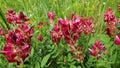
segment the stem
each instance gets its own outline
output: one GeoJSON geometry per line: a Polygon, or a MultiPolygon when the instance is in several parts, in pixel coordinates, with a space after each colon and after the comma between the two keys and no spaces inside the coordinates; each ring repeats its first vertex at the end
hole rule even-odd
{"type": "Polygon", "coordinates": [[[22,61],[20,64],[20,68],[24,68],[24,65],[22,61]]]}
{"type": "Polygon", "coordinates": [[[117,61],[118,51],[118,47],[116,45],[116,52],[114,64],[114,68],[118,67],[117,66],[117,62],[115,61],[117,61]]]}
{"type": "Polygon", "coordinates": [[[24,64],[22,59],[20,58],[21,63],[20,64],[20,68],[24,68],[24,64]]]}
{"type": "Polygon", "coordinates": [[[83,68],[85,68],[83,64],[84,63],[81,63],[82,67],[83,68]]]}
{"type": "Polygon", "coordinates": [[[53,61],[52,59],[48,64],[47,66],[49,67],[53,61]]]}

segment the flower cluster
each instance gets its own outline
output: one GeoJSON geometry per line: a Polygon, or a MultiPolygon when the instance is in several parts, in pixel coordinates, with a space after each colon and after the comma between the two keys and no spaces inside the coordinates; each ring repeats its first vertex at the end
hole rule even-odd
{"type": "Polygon", "coordinates": [[[82,51],[82,47],[78,46],[76,46],[76,43],[80,37],[80,36],[83,31],[85,35],[89,34],[93,34],[94,33],[94,29],[93,29],[94,27],[92,23],[92,18],[81,18],[77,16],[74,14],[73,13],[70,17],[70,20],[69,20],[65,18],[64,19],[60,18],[59,17],[57,25],[55,25],[53,30],[50,31],[52,38],[53,43],[57,44],[59,43],[62,36],[64,37],[64,41],[65,40],[67,45],[71,48],[71,52],[73,55],[73,59],[75,59],[75,60],[83,62],[84,60],[84,52],[82,51]]]}
{"type": "Polygon", "coordinates": [[[118,33],[116,37],[114,43],[115,41],[115,44],[120,46],[120,33],[118,33]]]}
{"type": "Polygon", "coordinates": [[[9,9],[6,14],[7,20],[10,24],[13,24],[18,27],[11,30],[8,30],[8,32],[9,33],[5,34],[4,33],[1,29],[0,31],[2,35],[3,35],[6,40],[6,45],[5,45],[3,50],[0,51],[3,55],[5,55],[7,60],[10,62],[16,62],[18,65],[24,62],[25,58],[29,56],[30,52],[30,41],[32,37],[34,32],[34,28],[33,27],[29,27],[28,24],[24,23],[26,22],[30,19],[27,19],[25,15],[21,12],[20,11],[19,16],[15,15],[16,13],[11,9],[9,9]]]}
{"type": "Polygon", "coordinates": [[[61,26],[61,30],[63,34],[64,38],[65,39],[67,44],[71,46],[72,45],[74,45],[79,38],[80,36],[81,31],[82,33],[82,23],[80,22],[80,18],[76,18],[73,22],[71,18],[71,20],[64,19],[64,20],[60,18],[59,17],[58,24],[61,26]]]}
{"type": "Polygon", "coordinates": [[[103,55],[105,47],[103,46],[105,45],[102,45],[101,41],[97,40],[92,46],[92,48],[89,48],[89,51],[91,54],[93,56],[97,59],[101,56],[103,55]]]}
{"type": "Polygon", "coordinates": [[[51,31],[52,39],[54,38],[55,40],[55,38],[58,39],[58,37],[54,37],[55,34],[56,36],[55,32],[56,32],[58,36],[60,32],[60,38],[59,36],[60,39],[62,35],[61,34],[63,34],[64,38],[65,39],[67,44],[70,45],[74,45],[77,41],[79,38],[82,31],[84,31],[84,34],[93,34],[94,32],[93,28],[94,28],[93,24],[92,23],[92,18],[80,18],[77,16],[73,14],[72,14],[70,18],[70,20],[67,20],[65,17],[64,19],[60,18],[58,19],[58,23],[55,27],[54,25],[54,30],[51,31]]]}
{"type": "Polygon", "coordinates": [[[106,31],[107,35],[108,35],[112,38],[114,38],[114,36],[116,29],[116,23],[117,21],[114,15],[114,13],[112,9],[110,8],[109,8],[105,11],[104,16],[104,23],[105,21],[107,26],[106,27],[106,31]]]}
{"type": "Polygon", "coordinates": [[[8,10],[6,14],[7,19],[8,23],[13,24],[22,24],[26,23],[26,21],[30,20],[22,13],[24,12],[20,12],[19,15],[16,15],[16,12],[11,9],[8,9],[8,10]]]}
{"type": "Polygon", "coordinates": [[[84,34],[93,34],[94,32],[93,28],[94,30],[94,25],[92,23],[92,18],[86,18],[81,21],[83,21],[84,29],[84,34]]]}

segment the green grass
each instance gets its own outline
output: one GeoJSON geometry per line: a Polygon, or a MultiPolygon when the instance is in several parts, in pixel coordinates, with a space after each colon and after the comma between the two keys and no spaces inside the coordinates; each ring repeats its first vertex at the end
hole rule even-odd
{"type": "MultiPolygon", "coordinates": [[[[94,0],[96,1],[92,0],[0,0],[0,7],[3,13],[5,14],[5,12],[6,12],[8,8],[12,8],[13,10],[17,12],[22,11],[27,15],[27,17],[31,18],[32,24],[37,25],[37,22],[40,21],[46,22],[48,21],[47,16],[47,12],[49,11],[51,11],[55,12],[56,18],[56,20],[60,17],[64,18],[65,15],[68,19],[70,15],[72,13],[74,13],[78,15],[78,16],[89,17],[93,17],[93,21],[96,22],[97,22],[98,18],[102,19],[100,20],[100,24],[101,23],[103,19],[103,14],[106,9],[106,8],[111,7],[116,11],[114,12],[117,12],[117,7],[119,3],[120,5],[120,1],[118,0],[94,0]]],[[[118,13],[115,13],[117,17],[120,17],[120,15],[118,15],[118,13]]],[[[3,21],[0,22],[4,23],[3,21]]]]}

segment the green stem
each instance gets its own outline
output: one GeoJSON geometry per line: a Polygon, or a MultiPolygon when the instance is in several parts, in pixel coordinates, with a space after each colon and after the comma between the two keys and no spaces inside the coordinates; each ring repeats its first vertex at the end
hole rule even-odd
{"type": "Polygon", "coordinates": [[[116,45],[116,51],[114,64],[114,68],[118,67],[117,66],[117,62],[118,52],[118,47],[116,45]]]}
{"type": "Polygon", "coordinates": [[[24,68],[24,64],[22,62],[20,65],[20,68],[24,68]]]}
{"type": "Polygon", "coordinates": [[[81,63],[82,67],[83,68],[85,68],[83,64],[84,63],[81,63]]]}

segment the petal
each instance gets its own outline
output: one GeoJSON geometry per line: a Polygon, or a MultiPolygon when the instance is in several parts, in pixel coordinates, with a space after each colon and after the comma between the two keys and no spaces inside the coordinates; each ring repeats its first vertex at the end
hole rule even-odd
{"type": "Polygon", "coordinates": [[[104,50],[105,47],[103,45],[99,45],[101,46],[98,46],[99,51],[100,50],[104,50]]]}
{"type": "Polygon", "coordinates": [[[25,59],[25,58],[29,56],[30,52],[26,52],[20,56],[24,61],[25,59]]]}
{"type": "Polygon", "coordinates": [[[114,42],[116,45],[120,45],[120,39],[117,35],[114,42]]]}
{"type": "Polygon", "coordinates": [[[27,44],[26,44],[21,48],[19,49],[15,52],[20,52],[29,48],[31,46],[27,44]]]}
{"type": "Polygon", "coordinates": [[[6,45],[8,46],[4,46],[4,50],[7,51],[12,51],[13,47],[14,46],[10,46],[6,45]]]}
{"type": "Polygon", "coordinates": [[[39,34],[38,39],[39,41],[43,41],[43,37],[40,35],[39,34]]]}
{"type": "Polygon", "coordinates": [[[9,57],[5,59],[9,62],[16,62],[18,61],[13,58],[9,58],[9,57]]]}
{"type": "Polygon", "coordinates": [[[89,48],[89,53],[90,51],[91,55],[96,56],[96,52],[93,50],[89,48]]]}
{"type": "Polygon", "coordinates": [[[11,51],[0,51],[1,53],[7,56],[15,57],[17,55],[11,51]]]}
{"type": "Polygon", "coordinates": [[[120,31],[117,35],[120,39],[120,31]]]}

